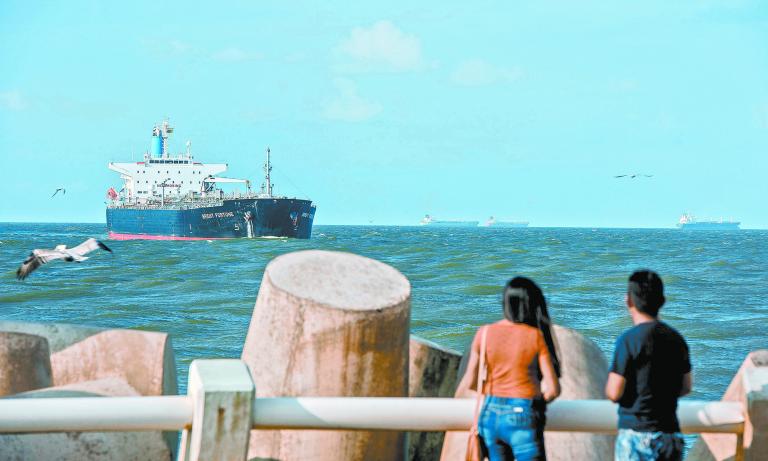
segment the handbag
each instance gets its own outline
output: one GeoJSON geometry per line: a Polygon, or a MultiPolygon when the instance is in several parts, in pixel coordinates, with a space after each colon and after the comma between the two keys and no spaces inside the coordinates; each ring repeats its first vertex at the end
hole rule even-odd
{"type": "Polygon", "coordinates": [[[480,352],[477,381],[477,394],[475,406],[473,427],[470,428],[467,444],[466,457],[466,461],[482,461],[486,459],[484,444],[478,430],[480,408],[484,397],[483,390],[483,386],[487,377],[486,351],[487,325],[481,328],[481,337],[480,352]]]}

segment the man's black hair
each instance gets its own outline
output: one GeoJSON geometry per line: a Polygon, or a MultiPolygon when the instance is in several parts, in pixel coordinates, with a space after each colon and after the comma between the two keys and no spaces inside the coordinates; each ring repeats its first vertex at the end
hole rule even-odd
{"type": "Polygon", "coordinates": [[[561,367],[555,346],[550,320],[545,299],[542,290],[530,279],[518,276],[507,282],[504,290],[502,303],[504,316],[507,320],[517,323],[523,323],[540,329],[542,333],[553,363],[556,375],[561,377],[561,367]]]}
{"type": "Polygon", "coordinates": [[[639,311],[644,313],[653,317],[657,317],[659,311],[665,302],[663,283],[657,272],[645,269],[636,271],[629,277],[628,286],[628,295],[634,305],[639,311]]]}

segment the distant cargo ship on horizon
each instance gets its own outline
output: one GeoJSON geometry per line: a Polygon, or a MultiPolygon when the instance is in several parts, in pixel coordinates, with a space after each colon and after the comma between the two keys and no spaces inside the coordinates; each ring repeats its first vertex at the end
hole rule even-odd
{"type": "Polygon", "coordinates": [[[450,220],[437,220],[428,214],[419,222],[419,225],[424,225],[446,227],[476,227],[479,225],[479,221],[450,220]]]}
{"type": "Polygon", "coordinates": [[[494,216],[491,216],[486,222],[482,224],[482,227],[512,228],[525,228],[529,226],[529,222],[525,221],[497,221],[494,216]]]}
{"type": "Polygon", "coordinates": [[[719,220],[697,220],[691,213],[684,213],[679,219],[677,227],[683,230],[739,230],[740,222],[729,220],[723,220],[722,218],[719,220]]]}

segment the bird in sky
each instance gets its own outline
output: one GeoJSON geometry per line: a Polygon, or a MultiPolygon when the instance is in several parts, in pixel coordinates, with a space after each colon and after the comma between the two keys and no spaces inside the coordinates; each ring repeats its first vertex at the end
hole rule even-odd
{"type": "Polygon", "coordinates": [[[59,259],[69,262],[81,262],[89,259],[85,255],[99,248],[112,253],[112,250],[100,241],[93,238],[90,238],[73,248],[67,248],[66,245],[58,245],[53,250],[45,249],[34,249],[17,270],[16,274],[18,280],[23,280],[39,267],[47,262],[59,259]]]}
{"type": "Polygon", "coordinates": [[[643,174],[635,173],[637,174],[629,174],[615,175],[614,178],[622,178],[626,177],[630,179],[633,179],[637,177],[647,177],[645,178],[653,177],[653,175],[643,174]]]}
{"type": "Polygon", "coordinates": [[[66,194],[66,190],[63,188],[57,188],[54,193],[51,197],[52,198],[57,195],[57,194],[60,190],[64,196],[66,194]]]}

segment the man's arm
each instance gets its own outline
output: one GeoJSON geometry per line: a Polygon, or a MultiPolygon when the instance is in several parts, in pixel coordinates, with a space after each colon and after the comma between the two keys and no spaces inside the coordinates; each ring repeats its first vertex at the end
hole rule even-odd
{"type": "Polygon", "coordinates": [[[689,372],[683,375],[681,390],[679,395],[682,397],[688,394],[692,391],[693,380],[691,372],[689,372]]]}
{"type": "Polygon", "coordinates": [[[618,402],[621,398],[624,392],[626,381],[625,377],[615,372],[610,372],[607,381],[605,388],[605,393],[607,398],[614,402],[618,402]]]}

